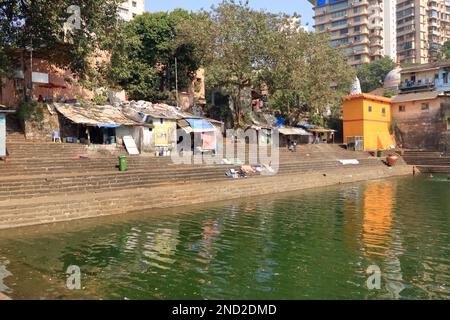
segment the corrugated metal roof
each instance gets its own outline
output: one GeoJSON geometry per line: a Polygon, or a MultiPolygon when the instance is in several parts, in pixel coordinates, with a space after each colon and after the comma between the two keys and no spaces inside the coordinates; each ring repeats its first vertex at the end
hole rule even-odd
{"type": "Polygon", "coordinates": [[[59,104],[55,103],[54,105],[57,111],[65,117],[75,123],[94,126],[101,125],[126,125],[130,126],[143,125],[140,123],[132,120],[125,116],[121,109],[110,105],[98,106],[82,106],[78,104],[59,104]]]}
{"type": "Polygon", "coordinates": [[[397,103],[415,101],[427,100],[431,100],[437,98],[442,92],[431,91],[431,92],[414,93],[404,94],[400,94],[398,95],[392,99],[392,103],[397,103]]]}
{"type": "Polygon", "coordinates": [[[278,129],[280,134],[287,135],[292,135],[307,136],[311,136],[312,134],[301,128],[295,128],[286,127],[278,129]]]}
{"type": "Polygon", "coordinates": [[[153,103],[145,101],[140,101],[136,102],[134,101],[121,103],[121,107],[126,111],[131,110],[138,112],[140,112],[153,118],[171,119],[175,120],[186,119],[204,119],[212,123],[223,125],[223,122],[217,120],[211,119],[206,118],[201,116],[197,116],[191,113],[183,111],[176,107],[161,103],[153,103]]]}

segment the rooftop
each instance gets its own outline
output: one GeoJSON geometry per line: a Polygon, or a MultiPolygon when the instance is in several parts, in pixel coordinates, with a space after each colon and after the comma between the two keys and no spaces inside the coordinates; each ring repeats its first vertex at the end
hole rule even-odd
{"type": "Polygon", "coordinates": [[[445,59],[447,60],[443,60],[426,64],[423,64],[404,68],[399,72],[402,74],[420,72],[426,71],[437,70],[441,68],[450,67],[450,59],[445,59]]]}
{"type": "Polygon", "coordinates": [[[348,101],[352,100],[361,99],[371,100],[379,102],[391,103],[392,101],[392,99],[386,97],[369,94],[358,94],[354,95],[349,95],[344,98],[344,100],[348,101]]]}

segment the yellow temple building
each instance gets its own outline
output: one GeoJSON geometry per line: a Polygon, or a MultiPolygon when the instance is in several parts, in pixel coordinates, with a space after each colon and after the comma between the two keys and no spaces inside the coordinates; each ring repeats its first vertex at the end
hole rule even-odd
{"type": "Polygon", "coordinates": [[[391,123],[391,99],[384,97],[367,94],[355,94],[344,97],[343,114],[343,123],[344,143],[348,145],[357,141],[361,145],[361,149],[366,151],[383,150],[392,149],[395,145],[395,137],[390,133],[391,123]]]}

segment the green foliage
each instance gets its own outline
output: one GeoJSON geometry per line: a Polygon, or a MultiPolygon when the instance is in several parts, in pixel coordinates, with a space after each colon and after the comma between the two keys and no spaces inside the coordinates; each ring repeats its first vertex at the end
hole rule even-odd
{"type": "Polygon", "coordinates": [[[448,59],[450,59],[450,40],[449,40],[445,42],[442,49],[443,57],[443,58],[448,59]]]}
{"type": "Polygon", "coordinates": [[[18,116],[19,120],[24,121],[33,121],[39,123],[43,121],[44,117],[43,111],[43,107],[42,103],[30,102],[21,101],[19,105],[18,112],[18,116]]]}
{"type": "Polygon", "coordinates": [[[391,135],[397,132],[398,126],[397,120],[393,120],[391,123],[390,129],[390,133],[391,135]]]}
{"type": "Polygon", "coordinates": [[[391,98],[395,96],[397,94],[393,91],[387,90],[385,91],[383,96],[389,98],[391,98]]]}
{"type": "Polygon", "coordinates": [[[390,57],[386,56],[382,58],[374,61],[369,64],[365,64],[360,66],[357,72],[357,75],[361,83],[361,88],[364,93],[367,93],[372,91],[383,86],[384,79],[389,72],[395,68],[395,63],[390,57]]]}
{"type": "Polygon", "coordinates": [[[190,13],[180,8],[170,13],[163,12],[153,13],[147,13],[137,17],[128,23],[120,34],[112,55],[112,66],[109,72],[110,85],[122,88],[126,90],[131,99],[142,99],[158,101],[167,99],[170,91],[175,90],[176,85],[175,68],[175,58],[177,59],[178,85],[180,90],[187,89],[195,75],[196,70],[200,67],[200,61],[194,52],[196,44],[186,41],[180,34],[179,24],[188,24],[196,17],[196,13],[190,13]]]}
{"type": "Polygon", "coordinates": [[[106,105],[108,102],[108,95],[106,90],[97,90],[94,94],[92,101],[95,105],[106,105]]]}
{"type": "Polygon", "coordinates": [[[316,34],[293,30],[284,26],[288,26],[288,17],[282,14],[276,15],[262,11],[255,11],[248,6],[248,2],[238,1],[223,1],[219,6],[215,7],[209,12],[202,12],[197,20],[183,27],[185,37],[193,43],[198,43],[203,52],[200,56],[205,66],[208,86],[220,89],[229,95],[233,108],[234,126],[240,126],[250,106],[244,99],[244,93],[248,87],[259,88],[263,84],[267,84],[272,97],[269,103],[273,109],[285,114],[294,113],[302,109],[322,113],[328,108],[337,107],[351,84],[355,75],[352,69],[348,67],[342,54],[329,46],[328,41],[316,34]]]}
{"type": "Polygon", "coordinates": [[[116,39],[115,35],[120,28],[120,24],[117,18],[117,7],[121,0],[36,0],[32,1],[1,1],[0,6],[0,75],[8,68],[15,70],[18,66],[17,59],[19,50],[25,53],[24,58],[28,56],[31,48],[35,52],[35,56],[39,55],[44,56],[55,65],[59,67],[70,69],[74,75],[83,80],[105,78],[100,76],[100,64],[92,64],[92,57],[100,50],[109,50],[116,39]],[[72,14],[66,12],[70,5],[80,6],[81,13],[81,28],[64,33],[64,26],[72,14]]]}
{"type": "Polygon", "coordinates": [[[324,123],[324,118],[317,114],[311,114],[310,116],[311,124],[316,125],[323,125],[324,123]]]}

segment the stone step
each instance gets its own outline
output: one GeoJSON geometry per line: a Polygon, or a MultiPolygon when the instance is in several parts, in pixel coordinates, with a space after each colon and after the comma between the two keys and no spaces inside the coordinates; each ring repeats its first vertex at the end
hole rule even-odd
{"type": "MultiPolygon", "coordinates": [[[[229,179],[224,175],[226,168],[220,168],[205,170],[186,170],[175,172],[166,172],[162,173],[158,172],[150,173],[129,174],[125,173],[106,176],[82,177],[47,179],[43,179],[8,181],[0,185],[0,201],[9,200],[15,198],[40,196],[49,194],[62,193],[115,190],[128,189],[139,187],[149,187],[174,183],[183,183],[197,181],[215,181],[229,179]]],[[[318,167],[309,165],[301,167],[297,166],[285,167],[280,168],[279,174],[284,174],[303,173],[330,169],[341,168],[342,166],[334,163],[323,163],[318,167]]],[[[368,166],[373,166],[382,164],[378,161],[370,161],[363,165],[368,166]]]]}
{"type": "Polygon", "coordinates": [[[450,165],[448,166],[417,166],[420,172],[425,173],[437,173],[450,174],[450,165]]]}

